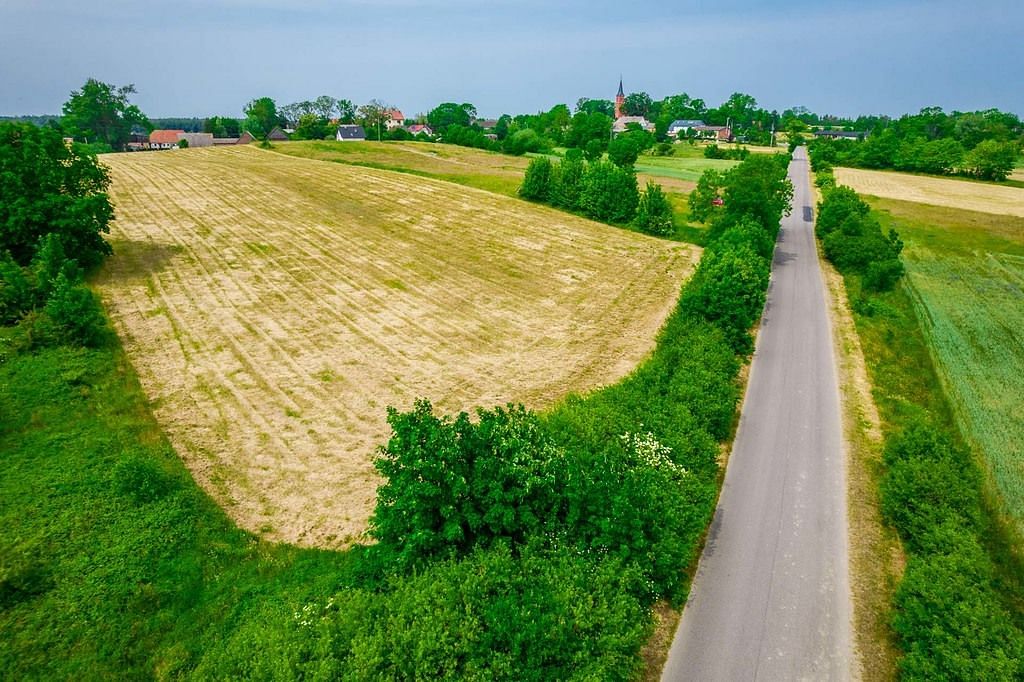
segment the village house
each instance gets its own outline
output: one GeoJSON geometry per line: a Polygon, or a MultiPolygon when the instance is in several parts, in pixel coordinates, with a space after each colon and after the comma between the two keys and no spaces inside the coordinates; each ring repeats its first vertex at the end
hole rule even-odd
{"type": "Polygon", "coordinates": [[[731,142],[733,138],[731,127],[723,126],[713,126],[704,125],[700,126],[695,126],[693,129],[699,139],[712,140],[718,142],[731,142]]]}
{"type": "Polygon", "coordinates": [[[149,133],[149,149],[169,149],[177,147],[180,138],[178,136],[185,133],[185,130],[173,129],[155,129],[149,133]]]}
{"type": "Polygon", "coordinates": [[[680,119],[672,122],[667,130],[668,137],[672,139],[677,139],[680,133],[686,134],[692,129],[705,126],[705,122],[701,120],[696,120],[680,119]]]}
{"type": "Polygon", "coordinates": [[[413,135],[423,134],[427,136],[433,136],[433,130],[428,125],[424,124],[413,124],[404,128],[413,135]]]}
{"type": "Polygon", "coordinates": [[[361,125],[349,124],[343,124],[338,126],[336,133],[336,141],[366,141],[366,133],[364,129],[361,125]]]}
{"type": "Polygon", "coordinates": [[[404,126],[405,118],[400,110],[392,108],[385,111],[385,128],[389,131],[404,126]]]}

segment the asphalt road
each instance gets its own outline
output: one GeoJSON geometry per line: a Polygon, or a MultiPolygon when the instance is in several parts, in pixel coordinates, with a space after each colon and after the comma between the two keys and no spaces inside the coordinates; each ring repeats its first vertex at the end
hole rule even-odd
{"type": "Polygon", "coordinates": [[[848,574],[845,467],[843,458],[837,377],[822,275],[814,243],[812,205],[805,148],[797,149],[788,172],[795,189],[792,214],[784,219],[772,266],[772,277],[738,429],[721,494],[695,580],[663,673],[662,680],[840,680],[852,677],[851,611],[848,574]]]}

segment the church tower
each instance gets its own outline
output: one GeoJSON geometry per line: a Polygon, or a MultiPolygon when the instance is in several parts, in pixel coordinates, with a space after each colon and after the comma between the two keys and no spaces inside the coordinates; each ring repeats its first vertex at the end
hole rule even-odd
{"type": "Polygon", "coordinates": [[[625,97],[623,90],[622,80],[620,75],[620,81],[618,91],[615,100],[615,118],[617,119],[623,116],[623,109],[625,97]]]}

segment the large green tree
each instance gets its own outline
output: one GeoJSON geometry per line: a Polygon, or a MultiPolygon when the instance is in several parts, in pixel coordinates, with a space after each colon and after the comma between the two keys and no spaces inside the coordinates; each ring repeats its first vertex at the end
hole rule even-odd
{"type": "Polygon", "coordinates": [[[128,96],[136,93],[134,85],[116,86],[90,78],[80,90],[72,92],[69,99],[63,106],[63,125],[76,139],[91,143],[103,143],[116,150],[123,150],[130,139],[132,128],[138,126],[148,130],[152,128],[150,122],[138,107],[128,101],[128,96]]]}
{"type": "Polygon", "coordinates": [[[246,129],[256,137],[265,139],[274,128],[282,124],[282,120],[274,100],[268,97],[262,97],[249,102],[243,110],[246,117],[246,129]]]}
{"type": "Polygon", "coordinates": [[[109,182],[106,169],[99,164],[95,155],[83,153],[78,146],[65,144],[61,132],[49,127],[40,128],[27,124],[0,124],[0,253],[8,251],[18,265],[25,266],[32,261],[42,238],[52,233],[58,234],[63,251],[87,268],[97,264],[112,250],[102,236],[109,231],[108,224],[113,217],[113,210],[106,192],[109,182]]]}
{"type": "Polygon", "coordinates": [[[443,134],[448,127],[452,125],[469,126],[477,113],[475,107],[468,103],[459,104],[447,102],[437,106],[427,114],[427,121],[436,134],[443,134]]]}

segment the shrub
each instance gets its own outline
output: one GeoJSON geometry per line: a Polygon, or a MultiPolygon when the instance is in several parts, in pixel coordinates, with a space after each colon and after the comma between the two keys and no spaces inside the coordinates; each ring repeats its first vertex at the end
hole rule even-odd
{"type": "Polygon", "coordinates": [[[984,140],[965,155],[964,166],[968,173],[982,179],[998,181],[1005,180],[1013,170],[1017,158],[1018,150],[1016,145],[1012,142],[999,142],[995,140],[984,140]]]}
{"type": "Polygon", "coordinates": [[[45,313],[56,326],[56,334],[59,341],[89,347],[100,347],[108,338],[109,333],[103,311],[95,295],[84,285],[73,283],[62,269],[54,281],[52,291],[45,305],[45,313]]]}
{"type": "Polygon", "coordinates": [[[609,160],[617,166],[621,168],[628,168],[634,165],[638,157],[640,150],[640,145],[631,136],[624,134],[620,134],[609,142],[607,150],[609,160]]]}
{"type": "Polygon", "coordinates": [[[890,291],[903,275],[905,271],[902,261],[897,258],[888,259],[869,263],[865,273],[863,282],[866,289],[873,291],[890,291]]]}
{"type": "Polygon", "coordinates": [[[770,272],[769,264],[751,248],[708,250],[702,259],[690,283],[684,291],[681,304],[687,313],[708,320],[721,328],[733,350],[739,353],[749,352],[753,346],[749,330],[760,317],[763,309],[770,272]]]}
{"type": "Polygon", "coordinates": [[[144,504],[158,500],[166,495],[177,487],[176,481],[161,470],[154,461],[141,457],[131,456],[122,460],[115,465],[112,473],[115,491],[120,494],[128,497],[138,504],[144,504]]]}
{"type": "Polygon", "coordinates": [[[32,285],[24,271],[13,259],[7,251],[0,253],[0,324],[6,325],[15,323],[27,312],[33,307],[35,295],[32,285]]]}
{"type": "Polygon", "coordinates": [[[604,141],[597,139],[591,139],[586,144],[584,148],[584,154],[587,161],[592,162],[600,161],[606,149],[606,144],[604,141]]]}
{"type": "Polygon", "coordinates": [[[578,149],[568,151],[576,151],[577,155],[571,156],[567,153],[566,157],[558,166],[557,178],[558,182],[550,197],[551,203],[568,210],[577,210],[580,206],[580,199],[586,166],[578,149]]]}
{"type": "Polygon", "coordinates": [[[825,198],[818,206],[818,214],[816,220],[816,231],[818,236],[823,238],[837,229],[851,216],[867,216],[870,210],[869,206],[864,202],[854,190],[845,186],[836,186],[835,188],[827,192],[825,198]]]}
{"type": "Polygon", "coordinates": [[[526,171],[523,182],[518,191],[519,195],[525,199],[544,202],[548,201],[550,196],[552,169],[552,162],[547,157],[539,157],[531,160],[526,171]]]}
{"type": "Polygon", "coordinates": [[[634,224],[638,229],[649,234],[660,235],[664,236],[672,233],[674,226],[674,216],[672,207],[660,186],[648,180],[646,188],[639,198],[634,224]]]}
{"type": "Polygon", "coordinates": [[[709,169],[704,171],[699,179],[696,187],[689,195],[688,202],[691,219],[706,223],[710,217],[721,210],[713,203],[715,199],[720,197],[726,182],[725,174],[713,169],[709,169]]]}
{"type": "Polygon", "coordinates": [[[589,218],[606,222],[625,223],[631,222],[635,216],[639,196],[636,177],[632,170],[620,168],[609,162],[596,162],[588,165],[584,178],[580,198],[580,207],[589,218]]]}
{"type": "Polygon", "coordinates": [[[836,187],[836,181],[831,169],[816,172],[815,177],[815,186],[821,189],[825,193],[827,193],[836,187]]]}
{"type": "Polygon", "coordinates": [[[763,258],[770,260],[774,251],[775,241],[767,230],[751,218],[747,217],[731,225],[729,221],[719,221],[712,228],[711,248],[723,250],[750,248],[763,258]]]}
{"type": "Polygon", "coordinates": [[[723,194],[724,203],[723,212],[738,219],[746,215],[752,216],[774,236],[777,232],[783,214],[788,213],[793,195],[793,187],[787,178],[788,160],[785,155],[777,154],[770,155],[758,154],[750,157],[726,173],[723,194]]]}
{"type": "Polygon", "coordinates": [[[971,535],[947,529],[939,529],[948,537],[945,551],[923,556],[912,556],[896,594],[893,627],[900,638],[904,654],[899,663],[901,678],[909,680],[1019,680],[1024,673],[1024,635],[1013,626],[1008,613],[1002,608],[992,586],[992,568],[983,551],[971,535]]]}
{"type": "MultiPolygon", "coordinates": [[[[522,155],[528,152],[539,152],[549,148],[549,143],[531,128],[525,129],[516,131],[504,140],[502,147],[505,152],[514,155],[522,155]]],[[[477,133],[482,139],[487,140],[482,133],[477,133]]]]}
{"type": "Polygon", "coordinates": [[[520,542],[532,531],[537,531],[550,514],[554,476],[551,461],[558,455],[540,428],[537,417],[520,406],[490,411],[478,410],[479,423],[473,424],[464,412],[453,420],[434,416],[429,401],[419,400],[409,414],[388,409],[388,421],[394,431],[386,447],[382,448],[374,464],[386,481],[378,488],[378,499],[370,530],[386,550],[392,552],[401,566],[409,566],[434,555],[465,551],[481,541],[486,544],[498,536],[520,542]]]}

